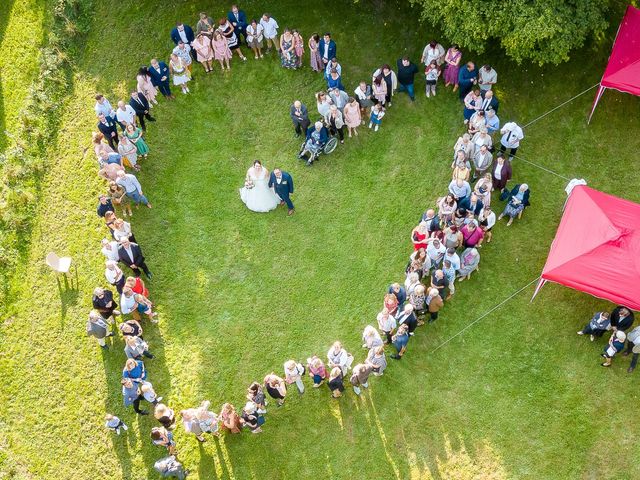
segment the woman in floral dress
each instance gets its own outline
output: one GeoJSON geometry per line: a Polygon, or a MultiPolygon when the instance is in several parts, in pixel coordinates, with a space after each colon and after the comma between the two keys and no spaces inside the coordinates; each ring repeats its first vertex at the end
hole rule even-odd
{"type": "Polygon", "coordinates": [[[284,33],[280,36],[281,63],[284,68],[291,69],[297,69],[298,62],[294,47],[294,39],[293,35],[289,29],[285,29],[284,33]]]}
{"type": "Polygon", "coordinates": [[[320,72],[324,71],[324,67],[321,54],[318,49],[320,40],[319,36],[316,32],[309,38],[308,45],[310,53],[310,66],[314,72],[320,72]]]}

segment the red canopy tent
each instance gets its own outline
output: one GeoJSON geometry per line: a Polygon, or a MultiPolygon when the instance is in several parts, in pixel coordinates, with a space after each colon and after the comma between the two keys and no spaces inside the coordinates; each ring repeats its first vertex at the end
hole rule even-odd
{"type": "Polygon", "coordinates": [[[629,5],[617,33],[609,60],[592,106],[588,121],[590,121],[596,107],[606,88],[611,88],[634,95],[640,95],[640,10],[629,5]]]}
{"type": "Polygon", "coordinates": [[[573,188],[565,206],[565,210],[535,293],[534,298],[546,281],[552,281],[635,310],[640,310],[640,205],[593,189],[586,186],[581,185],[573,188]]]}

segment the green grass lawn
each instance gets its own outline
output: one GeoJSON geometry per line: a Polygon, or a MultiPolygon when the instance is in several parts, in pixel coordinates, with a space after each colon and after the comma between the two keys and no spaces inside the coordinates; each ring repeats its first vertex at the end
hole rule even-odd
{"type": "MultiPolygon", "coordinates": [[[[401,280],[410,246],[409,234],[422,212],[447,190],[453,144],[462,130],[462,109],[456,96],[440,88],[438,97],[426,101],[421,92],[415,105],[398,96],[377,134],[365,130],[310,169],[295,159],[297,147],[287,108],[298,97],[315,113],[313,93],[323,87],[322,79],[308,70],[284,71],[273,56],[261,61],[233,62],[231,74],[204,74],[197,67],[191,95],[158,106],[147,136],[152,152],[138,177],[155,208],[137,210],[131,223],[155,277],[148,284],[161,319],[157,326],[148,325],[144,334],[157,358],[147,362],[150,381],[176,412],[209,398],[216,409],[228,400],[240,408],[247,385],[272,371],[280,373],[285,359],[322,355],[337,338],[361,361],[360,335],[365,324],[374,323],[387,284],[401,280]],[[282,208],[267,214],[253,214],[240,202],[238,194],[246,170],[254,158],[289,171],[295,177],[297,214],[289,219],[282,208]]],[[[599,366],[604,339],[593,344],[574,335],[595,310],[612,307],[607,303],[550,283],[531,305],[533,285],[440,349],[436,347],[539,275],[562,212],[565,180],[515,160],[514,181],[530,184],[532,207],[512,227],[496,226],[492,243],[481,250],[481,272],[461,285],[435,324],[422,327],[411,340],[406,358],[390,367],[360,399],[351,393],[336,402],[325,389],[309,389],[301,399],[293,390],[283,409],[270,405],[263,434],[228,436],[201,444],[176,427],[179,456],[195,478],[240,480],[257,478],[406,479],[631,479],[640,477],[639,435],[633,427],[633,407],[638,400],[637,377],[626,373],[627,360],[620,357],[608,371],[599,366]]],[[[107,233],[94,211],[97,194],[103,189],[91,151],[82,156],[94,124],[92,95],[99,90],[113,102],[135,86],[135,69],[170,49],[169,30],[177,18],[194,23],[198,12],[226,13],[226,2],[178,2],[169,10],[150,0],[96,4],[96,23],[71,86],[73,98],[66,109],[34,231],[28,260],[17,274],[13,305],[7,306],[0,337],[0,478],[156,479],[152,464],[165,454],[147,437],[155,422],[123,408],[119,382],[124,357],[120,338],[104,353],[83,333],[93,288],[104,283],[99,241],[107,233]],[[78,289],[60,289],[42,259],[51,250],[73,257],[78,269],[78,289]],[[116,437],[103,429],[104,412],[116,413],[130,425],[127,435],[116,437]]],[[[567,177],[584,177],[592,187],[639,202],[637,98],[607,91],[590,126],[585,123],[592,96],[588,94],[526,129],[521,156],[567,177]]],[[[333,32],[349,91],[383,62],[393,62],[406,52],[416,59],[434,29],[412,22],[419,14],[394,3],[345,2],[336,13],[334,2],[285,2],[246,2],[243,7],[251,17],[269,9],[280,25],[300,28],[306,40],[311,31],[333,32]]],[[[500,118],[524,124],[598,81],[616,28],[603,47],[576,52],[572,62],[556,67],[517,66],[493,52],[475,59],[492,62],[499,74],[500,118]]],[[[611,13],[616,25],[623,10],[611,13]]]]}
{"type": "Polygon", "coordinates": [[[30,86],[38,70],[38,62],[39,50],[42,44],[45,27],[45,0],[4,0],[0,5],[0,54],[0,150],[7,145],[5,131],[14,132],[18,114],[22,108],[30,86]]]}

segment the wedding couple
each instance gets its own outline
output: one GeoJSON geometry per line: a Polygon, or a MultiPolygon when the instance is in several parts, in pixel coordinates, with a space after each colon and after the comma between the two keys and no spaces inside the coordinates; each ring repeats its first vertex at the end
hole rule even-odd
{"type": "Polygon", "coordinates": [[[286,204],[288,208],[288,216],[293,215],[294,211],[294,206],[289,196],[294,192],[292,176],[276,167],[271,174],[257,159],[247,171],[244,187],[240,189],[240,195],[241,199],[249,209],[255,212],[267,212],[273,210],[280,204],[286,204]]]}

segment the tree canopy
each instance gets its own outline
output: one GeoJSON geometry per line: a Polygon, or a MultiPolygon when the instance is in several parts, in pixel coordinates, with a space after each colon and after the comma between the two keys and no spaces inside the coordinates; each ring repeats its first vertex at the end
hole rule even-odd
{"type": "Polygon", "coordinates": [[[442,28],[444,34],[451,42],[480,53],[484,51],[490,41],[499,41],[506,54],[518,62],[526,60],[541,64],[557,64],[568,60],[570,51],[584,45],[588,38],[602,38],[609,24],[605,16],[609,4],[607,0],[596,1],[587,0],[410,0],[412,4],[422,7],[422,19],[442,28]]]}

